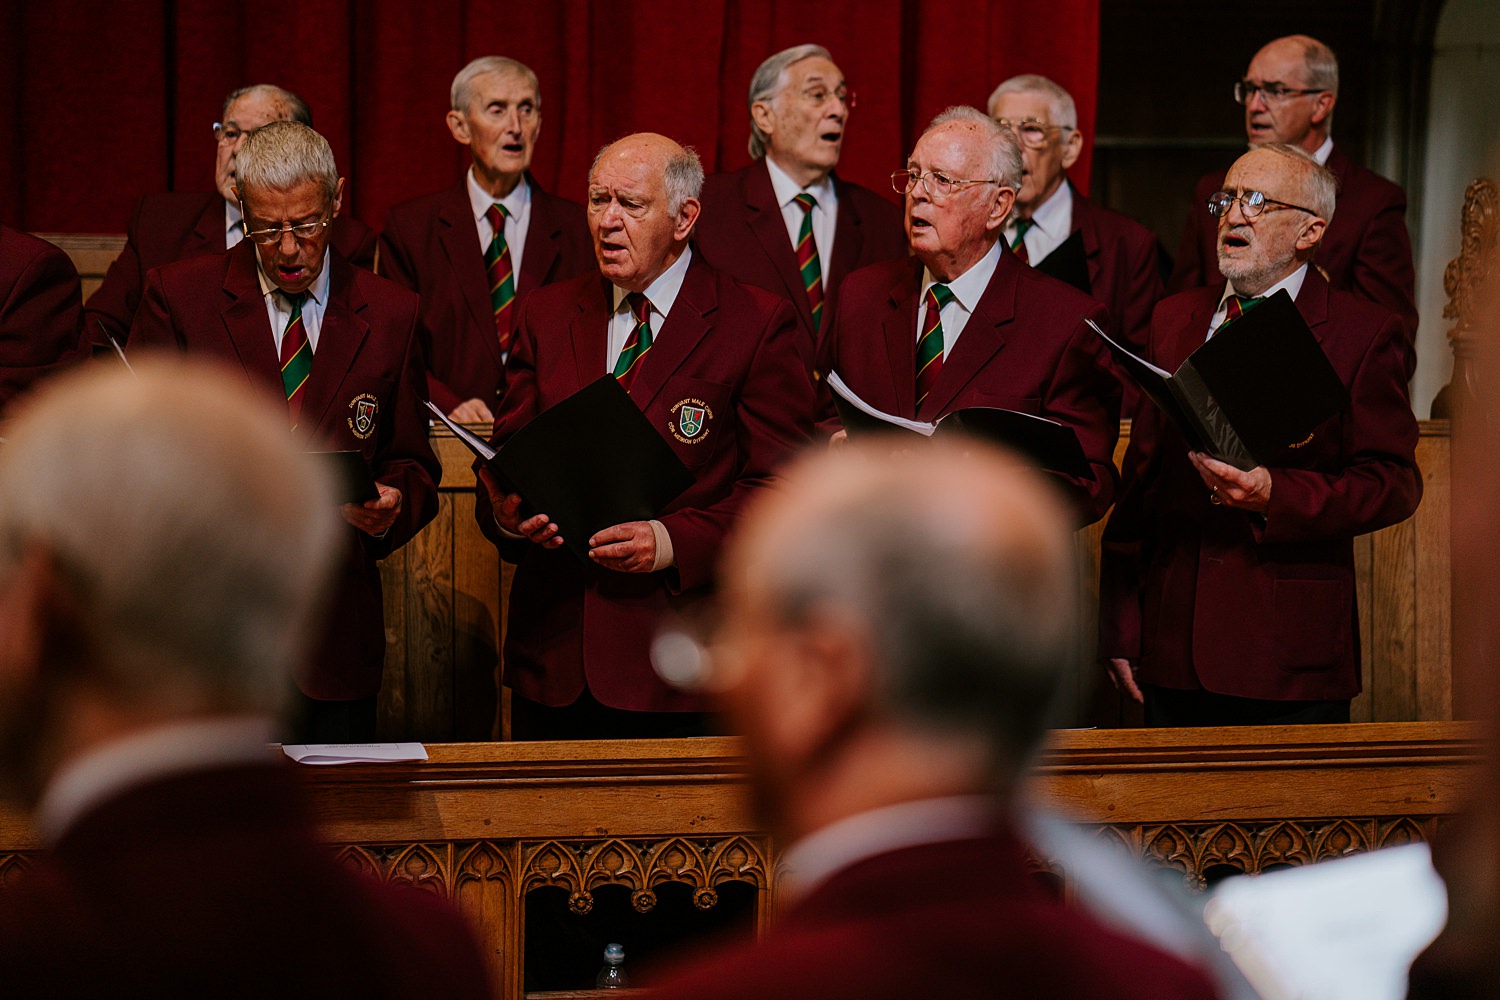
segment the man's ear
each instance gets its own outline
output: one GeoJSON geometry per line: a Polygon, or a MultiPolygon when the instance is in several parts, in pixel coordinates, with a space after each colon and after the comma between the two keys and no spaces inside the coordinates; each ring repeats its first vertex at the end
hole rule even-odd
{"type": "Polygon", "coordinates": [[[999,186],[993,199],[985,222],[986,230],[996,232],[1003,229],[1014,207],[1017,193],[1015,189],[1007,186],[999,186]]]}
{"type": "Polygon", "coordinates": [[[345,189],[346,179],[340,176],[333,198],[332,205],[332,217],[337,217],[340,212],[345,189]]]}
{"type": "Polygon", "coordinates": [[[1323,92],[1315,97],[1314,109],[1310,120],[1315,125],[1319,125],[1326,121],[1333,112],[1337,98],[1335,94],[1328,92],[1323,92]]]}
{"type": "Polygon", "coordinates": [[[768,101],[755,101],[750,108],[753,121],[760,131],[768,138],[774,135],[775,127],[775,112],[768,101]]]}
{"type": "Polygon", "coordinates": [[[1320,217],[1314,217],[1305,224],[1298,236],[1295,246],[1299,252],[1311,252],[1320,243],[1326,229],[1327,221],[1320,217]]]}
{"type": "Polygon", "coordinates": [[[1070,169],[1078,159],[1081,153],[1083,145],[1083,137],[1080,131],[1075,128],[1067,132],[1067,138],[1064,143],[1062,165],[1064,170],[1070,169]]]}
{"type": "Polygon", "coordinates": [[[688,198],[683,203],[679,211],[674,230],[674,239],[679,241],[687,239],[690,235],[694,225],[701,212],[701,204],[696,198],[688,198]]]}
{"type": "Polygon", "coordinates": [[[470,145],[472,141],[465,116],[459,111],[449,110],[446,115],[446,124],[454,140],[465,146],[470,145]]]}

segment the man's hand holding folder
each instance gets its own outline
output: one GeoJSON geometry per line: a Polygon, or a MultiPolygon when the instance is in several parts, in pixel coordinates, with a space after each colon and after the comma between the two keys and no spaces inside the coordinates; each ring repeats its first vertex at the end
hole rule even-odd
{"type": "Polygon", "coordinates": [[[1269,471],[1262,465],[1245,472],[1202,452],[1190,452],[1188,458],[1211,493],[1211,498],[1214,503],[1263,514],[1268,510],[1272,482],[1269,471]]]}

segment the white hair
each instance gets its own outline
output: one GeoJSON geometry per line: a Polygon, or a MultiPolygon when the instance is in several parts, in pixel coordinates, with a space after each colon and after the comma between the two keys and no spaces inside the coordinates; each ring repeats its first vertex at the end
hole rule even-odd
{"type": "Polygon", "coordinates": [[[288,191],[308,180],[319,182],[330,200],[337,194],[339,176],[333,153],[326,139],[308,126],[289,121],[275,121],[258,128],[248,136],[236,156],[236,181],[242,197],[246,188],[265,190],[288,191]]]}
{"type": "Polygon", "coordinates": [[[990,95],[987,106],[991,116],[996,116],[996,107],[1001,96],[1005,94],[1016,93],[1036,94],[1047,98],[1049,102],[1049,124],[1065,126],[1076,129],[1078,122],[1075,102],[1069,92],[1045,76],[1034,74],[1021,74],[1003,81],[990,95]]]}
{"type": "MultiPolygon", "coordinates": [[[[749,90],[748,107],[752,108],[757,102],[766,102],[775,98],[787,85],[790,67],[796,63],[809,58],[819,57],[833,61],[828,49],[815,44],[803,44],[782,50],[763,61],[753,75],[749,90]]],[[[758,160],[766,155],[770,138],[757,125],[752,114],[748,147],[751,158],[758,160]]]]}
{"type": "Polygon", "coordinates": [[[985,178],[970,178],[976,180],[992,180],[1003,186],[1019,189],[1022,180],[1023,162],[1020,145],[1011,130],[973,106],[952,106],[934,117],[924,134],[946,124],[961,123],[972,125],[987,142],[990,176],[985,178]]]}
{"type": "Polygon", "coordinates": [[[472,83],[478,76],[489,73],[519,75],[528,82],[535,97],[536,108],[540,109],[541,99],[538,76],[528,66],[511,58],[491,55],[477,58],[466,65],[455,75],[450,88],[450,104],[453,111],[466,112],[472,99],[472,83]]]}

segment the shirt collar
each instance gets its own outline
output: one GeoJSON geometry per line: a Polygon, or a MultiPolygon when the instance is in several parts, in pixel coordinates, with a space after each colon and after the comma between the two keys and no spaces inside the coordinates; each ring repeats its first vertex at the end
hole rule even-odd
{"type": "Polygon", "coordinates": [[[804,188],[799,186],[774,160],[771,156],[767,155],[765,161],[778,205],[783,208],[790,204],[799,193],[805,192],[812,195],[817,202],[818,206],[825,209],[829,208],[833,200],[833,182],[831,172],[817,183],[804,188]]]}
{"type": "MultiPolygon", "coordinates": [[[[318,276],[307,290],[309,297],[320,306],[326,306],[330,282],[330,252],[325,248],[323,264],[318,276]]],[[[257,266],[257,273],[262,294],[267,295],[280,290],[263,270],[259,253],[255,254],[257,266]]]]}
{"type": "MultiPolygon", "coordinates": [[[[1308,265],[1304,264],[1279,282],[1268,288],[1254,298],[1268,298],[1280,290],[1285,289],[1292,300],[1296,300],[1305,279],[1308,265]]],[[[1232,281],[1226,281],[1225,288],[1218,305],[1218,311],[1222,311],[1228,298],[1232,295],[1239,294],[1235,291],[1232,281]]]]}
{"type": "Polygon", "coordinates": [[[238,202],[225,200],[226,214],[226,233],[236,228],[241,226],[243,219],[242,211],[238,202]]]}
{"type": "Polygon", "coordinates": [[[1065,178],[1056,191],[1031,214],[1031,222],[1047,236],[1061,236],[1069,226],[1071,219],[1072,193],[1068,183],[1065,178]]]}
{"type": "MultiPolygon", "coordinates": [[[[692,255],[691,247],[686,247],[682,255],[644,290],[644,294],[653,309],[665,317],[669,314],[680,292],[692,255]]],[[[616,285],[612,285],[613,293],[613,311],[619,311],[629,292],[616,285]]]]}
{"type": "Polygon", "coordinates": [[[1334,145],[1333,139],[1329,135],[1312,155],[1315,160],[1321,165],[1326,166],[1334,145]]]}
{"type": "MultiPolygon", "coordinates": [[[[946,283],[955,298],[965,311],[972,314],[989,284],[1000,259],[1001,251],[998,240],[979,261],[957,278],[946,283]]],[[[930,271],[924,268],[922,290],[924,296],[928,289],[937,281],[930,271]]]]}
{"type": "Polygon", "coordinates": [[[267,748],[273,730],[269,719],[248,715],[189,720],[162,725],[118,739],[79,755],[62,766],[49,783],[36,811],[37,829],[54,844],[85,813],[128,789],[174,774],[240,764],[269,763],[275,759],[267,748]]]}
{"type": "Polygon", "coordinates": [[[529,183],[524,176],[505,198],[496,199],[478,183],[471,165],[466,174],[466,184],[472,211],[476,220],[481,220],[486,216],[491,205],[498,204],[504,206],[511,218],[520,218],[522,210],[529,204],[530,196],[529,183]]]}

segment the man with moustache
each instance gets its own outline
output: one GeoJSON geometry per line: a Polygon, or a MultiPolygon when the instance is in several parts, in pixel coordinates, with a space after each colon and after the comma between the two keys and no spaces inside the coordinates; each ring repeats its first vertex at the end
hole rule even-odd
{"type": "Polygon", "coordinates": [[[849,273],[868,264],[905,257],[907,250],[897,209],[883,196],[838,177],[836,170],[854,97],[826,48],[808,44],[786,49],[763,61],[751,80],[749,95],[751,165],[739,171],[711,176],[704,184],[702,217],[694,232],[695,245],[709,263],[739,279],[775,293],[792,303],[804,328],[817,337],[829,329],[838,286],[849,273]]]}
{"type": "MultiPolygon", "coordinates": [[[[1117,480],[1112,454],[1118,434],[1120,387],[1102,341],[1084,321],[1107,324],[1105,308],[1079,291],[1022,263],[1014,253],[1003,253],[999,240],[1021,184],[1023,157],[1012,130],[972,107],[955,107],[937,116],[916,144],[905,169],[892,175],[894,188],[905,193],[906,231],[914,259],[878,264],[850,275],[843,293],[845,299],[820,360],[820,370],[836,372],[852,391],[877,409],[901,417],[933,422],[956,410],[977,406],[1012,410],[1057,421],[1075,431],[1093,473],[1091,478],[1058,477],[1083,525],[1099,519],[1111,504],[1117,480]]],[[[841,435],[825,389],[823,430],[841,435]]]]}
{"type": "Polygon", "coordinates": [[[1078,640],[1078,590],[1070,514],[1039,475],[981,444],[959,448],[939,442],[893,461],[886,442],[854,443],[810,458],[788,470],[785,487],[759,497],[727,552],[723,620],[706,651],[706,681],[719,689],[732,731],[743,737],[758,822],[779,844],[781,916],[759,942],[700,955],[645,994],[655,1000],[798,1000],[818,998],[984,1000],[1000,997],[1138,1000],[1210,999],[1215,990],[1198,970],[1107,927],[1047,892],[1032,871],[1017,790],[1047,723],[1078,640]]]}
{"type": "Polygon", "coordinates": [[[240,151],[235,193],[245,209],[246,240],[227,254],[195,258],[152,271],[130,338],[131,355],[157,346],[217,358],[240,368],[249,383],[284,408],[295,439],[314,450],[356,450],[369,466],[379,497],[339,506],[346,525],[339,577],[318,648],[297,673],[299,720],[293,742],[324,743],[369,741],[375,737],[375,710],[386,648],[378,560],[399,548],[435,515],[440,468],[428,444],[417,296],[352,264],[329,245],[331,223],[339,211],[344,185],[326,140],[304,124],[272,121],[249,137],[240,151]]]}
{"type": "Polygon", "coordinates": [[[1117,686],[1144,705],[1148,726],[1349,722],[1350,702],[1361,684],[1353,538],[1403,520],[1417,508],[1422,482],[1413,456],[1419,432],[1410,407],[1399,316],[1352,294],[1335,290],[1311,264],[1335,207],[1336,177],[1298,147],[1268,142],[1238,159],[1209,203],[1219,223],[1218,265],[1226,284],[1167,297],[1156,309],[1151,328],[1151,361],[1172,371],[1206,339],[1264,298],[1286,290],[1350,393],[1351,403],[1275,466],[1243,471],[1190,449],[1175,427],[1155,407],[1141,407],[1124,462],[1124,487],[1104,534],[1101,571],[1100,654],[1117,686]]]}
{"type": "Polygon", "coordinates": [[[512,690],[512,730],[517,739],[695,735],[703,731],[701,699],[666,686],[653,672],[647,651],[664,614],[689,612],[709,595],[719,552],[750,497],[774,484],[782,461],[808,441],[813,403],[811,379],[812,339],[785,301],[710,268],[690,246],[703,174],[697,155],[662,135],[629,135],[600,151],[590,172],[587,210],[598,272],[538,290],[520,309],[515,345],[507,364],[506,389],[494,427],[494,443],[501,444],[536,415],[611,372],[697,479],[655,519],[610,526],[590,537],[588,566],[563,548],[559,530],[543,511],[521,518],[522,496],[507,494],[482,470],[475,517],[506,560],[517,562],[504,647],[504,681],[512,690]]]}
{"type": "Polygon", "coordinates": [[[89,351],[82,327],[79,276],[65,252],[46,241],[0,224],[0,417],[4,417],[14,400],[43,378],[88,359],[89,351]]]}
{"type": "Polygon", "coordinates": [[[1067,91],[1046,77],[1027,73],[1003,81],[989,97],[989,114],[1012,129],[1021,144],[1024,168],[1014,207],[1001,238],[1026,263],[1074,285],[1108,306],[1111,336],[1144,352],[1151,311],[1162,295],[1161,252],[1155,235],[1143,225],[1086,199],[1071,185],[1066,172],[1076,162],[1083,145],[1074,101],[1067,91]],[[1082,255],[1075,261],[1069,255],[1075,233],[1082,255]],[[1069,273],[1074,263],[1083,265],[1080,274],[1069,273]]]}
{"type": "Polygon", "coordinates": [[[26,402],[0,450],[0,777],[28,811],[47,850],[8,875],[0,900],[0,978],[7,996],[81,1000],[96,997],[486,997],[492,994],[481,954],[465,921],[435,894],[359,875],[321,843],[293,767],[268,742],[339,546],[329,472],[286,433],[285,419],[236,373],[213,365],[145,361],[132,373],[115,364],[59,379],[26,402]]]}
{"type": "MultiPolygon", "coordinates": [[[[1330,219],[1313,263],[1335,289],[1352,292],[1400,315],[1408,379],[1416,366],[1414,343],[1418,319],[1414,296],[1414,271],[1411,246],[1405,222],[1406,196],[1399,186],[1356,163],[1332,140],[1331,124],[1339,90],[1338,63],[1334,53],[1322,42],[1302,34],[1274,39],[1255,54],[1243,79],[1235,85],[1235,100],[1244,106],[1247,138],[1251,147],[1277,141],[1301,148],[1334,173],[1338,186],[1336,219],[1330,219]]],[[[1215,173],[1199,180],[1167,290],[1175,293],[1225,280],[1218,267],[1218,227],[1202,207],[1209,196],[1224,187],[1224,175],[1215,173]]]]}
{"type": "MultiPolygon", "coordinates": [[[[311,110],[298,96],[276,85],[260,84],[236,90],[225,99],[221,120],[212,126],[216,145],[214,193],[171,192],[145,196],[137,202],[128,226],[126,245],[84,307],[85,337],[97,348],[108,350],[110,337],[123,346],[144,291],[147,273],[155,267],[196,256],[223,252],[243,240],[241,207],[235,192],[235,157],[249,134],[269,121],[289,120],[312,126],[311,110]]],[[[356,266],[373,269],[377,242],[375,231],[347,215],[339,215],[331,227],[331,243],[356,266]]]]}
{"type": "Polygon", "coordinates": [[[539,81],[532,70],[515,60],[487,55],[469,62],[453,79],[446,122],[453,139],[467,148],[473,163],[462,181],[452,188],[398,205],[389,212],[381,239],[380,272],[421,295],[429,398],[455,421],[491,423],[520,304],[535,288],[592,271],[594,266],[584,214],[580,206],[544,192],[528,172],[541,126],[539,81]]]}

